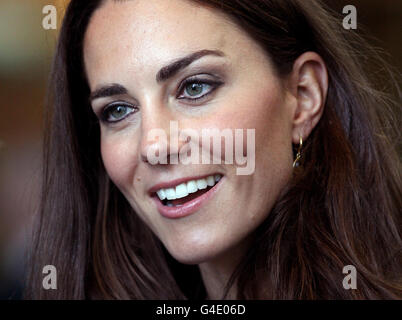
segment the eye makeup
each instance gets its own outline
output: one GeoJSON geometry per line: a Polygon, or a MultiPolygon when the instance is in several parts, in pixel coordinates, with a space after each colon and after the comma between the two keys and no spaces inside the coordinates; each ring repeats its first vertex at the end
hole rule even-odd
{"type": "Polygon", "coordinates": [[[104,107],[101,113],[101,117],[100,117],[102,122],[111,123],[115,123],[121,121],[127,117],[131,114],[136,112],[139,110],[138,107],[136,107],[124,102],[114,102],[104,107]]]}
{"type": "Polygon", "coordinates": [[[198,76],[193,76],[184,80],[180,85],[178,91],[177,99],[186,101],[192,103],[205,99],[207,97],[222,85],[224,83],[220,80],[216,80],[206,79],[202,77],[198,76]],[[204,88],[205,85],[209,88],[206,93],[200,96],[191,97],[182,95],[191,84],[191,89],[203,87],[204,88]]]}

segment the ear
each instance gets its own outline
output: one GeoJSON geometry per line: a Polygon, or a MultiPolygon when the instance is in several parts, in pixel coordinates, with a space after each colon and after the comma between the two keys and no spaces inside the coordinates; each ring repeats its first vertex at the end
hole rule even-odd
{"type": "Polygon", "coordinates": [[[288,87],[297,102],[294,109],[292,121],[293,125],[292,132],[292,140],[294,144],[299,144],[300,136],[305,141],[322,116],[326,99],[328,87],[328,78],[326,66],[322,58],[317,54],[313,52],[307,52],[303,54],[294,62],[293,69],[288,80],[289,80],[288,87]]]}

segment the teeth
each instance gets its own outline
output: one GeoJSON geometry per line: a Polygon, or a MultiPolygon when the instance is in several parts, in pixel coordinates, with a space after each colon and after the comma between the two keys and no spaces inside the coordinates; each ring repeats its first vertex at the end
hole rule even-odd
{"type": "Polygon", "coordinates": [[[176,198],[181,198],[185,197],[189,194],[187,190],[187,184],[185,183],[181,183],[183,184],[178,185],[175,190],[176,194],[176,198]]]}
{"type": "Polygon", "coordinates": [[[188,196],[188,194],[196,192],[196,191],[205,189],[209,186],[212,187],[221,179],[222,175],[212,175],[202,179],[192,180],[185,183],[182,183],[176,186],[171,188],[161,189],[156,192],[160,200],[173,200],[181,198],[188,196]]]}
{"type": "Polygon", "coordinates": [[[207,183],[206,179],[200,179],[196,181],[198,189],[200,190],[208,188],[207,187],[207,183]]]}
{"type": "Polygon", "coordinates": [[[207,182],[208,186],[213,186],[215,185],[215,181],[214,176],[208,176],[207,178],[207,182]]]}
{"type": "Polygon", "coordinates": [[[169,200],[173,200],[176,199],[176,194],[175,189],[171,188],[167,188],[169,189],[162,189],[160,190],[165,191],[166,198],[169,200]]]}
{"type": "Polygon", "coordinates": [[[188,193],[196,193],[194,192],[198,191],[197,183],[193,180],[192,181],[188,181],[187,184],[187,189],[188,193]]]}
{"type": "Polygon", "coordinates": [[[159,189],[161,190],[157,191],[157,194],[161,201],[162,200],[166,199],[166,197],[165,190],[163,189],[159,189]]]}

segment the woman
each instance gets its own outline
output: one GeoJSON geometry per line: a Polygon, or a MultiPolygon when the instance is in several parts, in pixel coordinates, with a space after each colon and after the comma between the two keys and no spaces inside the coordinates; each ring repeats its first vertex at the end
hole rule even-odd
{"type": "MultiPolygon", "coordinates": [[[[397,119],[387,116],[393,102],[389,96],[377,90],[368,76],[366,56],[383,65],[382,61],[356,33],[342,29],[340,17],[333,17],[320,1],[289,0],[231,1],[140,0],[132,1],[100,0],[82,1],[72,0],[66,13],[54,64],[50,89],[48,134],[45,143],[44,175],[41,206],[32,252],[27,297],[58,299],[211,299],[230,298],[253,299],[395,299],[402,297],[401,258],[401,171],[392,129],[397,119]],[[176,161],[193,139],[174,141],[174,135],[186,130],[199,135],[204,128],[254,130],[256,152],[244,153],[256,162],[251,173],[239,175],[236,163],[220,162],[184,164],[176,161]],[[57,270],[57,290],[43,290],[42,285],[42,267],[53,264],[57,270]],[[355,282],[345,283],[344,266],[355,267],[355,282]],[[166,133],[166,140],[154,135],[156,129],[166,133]],[[166,155],[166,161],[153,161],[152,156],[166,155]]],[[[204,141],[197,144],[204,150],[204,141]]]]}

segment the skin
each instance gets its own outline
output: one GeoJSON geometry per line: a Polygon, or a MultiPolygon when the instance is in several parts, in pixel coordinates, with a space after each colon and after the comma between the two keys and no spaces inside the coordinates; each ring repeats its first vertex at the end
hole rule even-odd
{"type": "MultiPolygon", "coordinates": [[[[100,121],[101,135],[101,154],[108,175],[125,196],[135,211],[160,239],[170,253],[180,262],[199,265],[209,298],[219,298],[224,285],[235,265],[247,249],[254,230],[266,218],[277,199],[291,177],[293,168],[292,142],[298,145],[300,134],[305,141],[321,116],[327,90],[327,75],[324,62],[316,53],[308,52],[298,58],[290,75],[285,79],[279,79],[268,56],[254,40],[221,13],[181,0],[137,0],[121,2],[107,1],[92,15],[84,40],[84,58],[87,77],[92,93],[104,85],[119,84],[127,88],[127,93],[92,100],[93,111],[100,117],[103,108],[112,102],[122,102],[138,107],[137,112],[129,113],[126,118],[116,124],[100,121]],[[200,132],[202,128],[254,128],[256,137],[255,173],[247,176],[236,175],[236,167],[229,164],[191,165],[175,164],[150,164],[145,157],[150,148],[163,149],[161,141],[148,141],[147,136],[151,129],[162,128],[169,134],[170,120],[178,121],[180,130],[190,128],[200,132]],[[180,178],[208,175],[218,173],[224,176],[219,191],[197,212],[184,218],[168,219],[160,215],[147,191],[155,184],[180,178]],[[176,92],[181,82],[194,74],[214,81],[217,76],[223,83],[205,98],[194,103],[176,97],[184,95],[191,98],[188,92],[176,92]],[[224,52],[224,57],[204,56],[162,83],[157,83],[155,77],[160,68],[192,52],[206,49],[224,52]]],[[[168,154],[181,152],[168,144],[168,154]]],[[[199,96],[210,90],[207,86],[199,96]]],[[[229,297],[234,297],[235,291],[231,291],[229,297]]]]}

